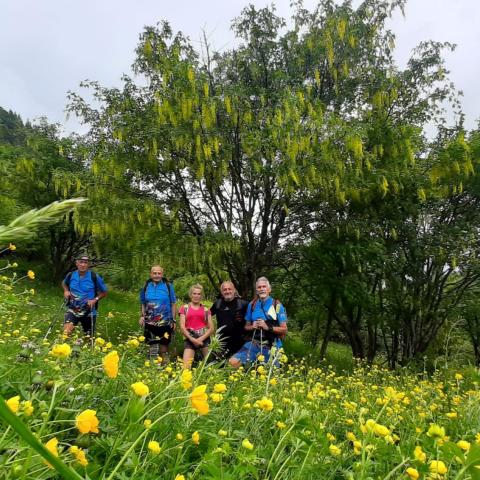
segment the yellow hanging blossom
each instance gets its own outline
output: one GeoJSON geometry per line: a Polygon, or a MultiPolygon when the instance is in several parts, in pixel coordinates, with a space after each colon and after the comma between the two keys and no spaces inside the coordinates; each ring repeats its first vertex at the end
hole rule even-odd
{"type": "Polygon", "coordinates": [[[109,378],[115,378],[118,376],[119,366],[119,356],[117,351],[113,350],[106,355],[103,359],[102,364],[103,362],[103,367],[106,374],[109,378]]]}
{"type": "Polygon", "coordinates": [[[133,391],[138,397],[142,397],[142,398],[146,397],[149,393],[149,387],[145,384],[142,382],[136,382],[131,385],[132,392],[133,391]]]}
{"type": "Polygon", "coordinates": [[[198,432],[199,431],[194,431],[192,435],[192,441],[195,445],[199,445],[200,443],[200,436],[198,432]]]}
{"type": "Polygon", "coordinates": [[[99,420],[96,416],[96,410],[87,409],[80,413],[76,418],[76,426],[79,431],[83,434],[92,433],[100,433],[98,428],[99,424],[99,420]]]}
{"type": "Polygon", "coordinates": [[[29,279],[34,280],[35,278],[35,274],[32,270],[28,270],[27,275],[29,279]]]}

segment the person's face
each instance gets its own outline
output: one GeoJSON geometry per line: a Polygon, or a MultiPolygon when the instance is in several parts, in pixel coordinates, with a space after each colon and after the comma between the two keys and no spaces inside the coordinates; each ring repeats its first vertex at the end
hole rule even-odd
{"type": "Polygon", "coordinates": [[[150,272],[150,275],[151,279],[155,282],[159,282],[162,280],[163,274],[163,270],[159,267],[153,267],[150,272]]]}
{"type": "Polygon", "coordinates": [[[202,292],[200,289],[194,288],[196,289],[193,289],[191,294],[190,297],[193,303],[199,303],[201,300],[202,296],[202,292]]]}
{"type": "Polygon", "coordinates": [[[260,299],[266,299],[269,295],[271,291],[271,290],[268,285],[265,281],[259,281],[256,286],[256,290],[257,294],[260,299]]]}
{"type": "Polygon", "coordinates": [[[234,286],[230,283],[226,283],[222,285],[221,289],[221,293],[225,301],[230,301],[234,299],[235,295],[235,291],[234,286]]]}
{"type": "Polygon", "coordinates": [[[89,266],[89,261],[84,259],[80,259],[76,261],[76,266],[79,272],[82,273],[86,272],[88,270],[89,266]]]}

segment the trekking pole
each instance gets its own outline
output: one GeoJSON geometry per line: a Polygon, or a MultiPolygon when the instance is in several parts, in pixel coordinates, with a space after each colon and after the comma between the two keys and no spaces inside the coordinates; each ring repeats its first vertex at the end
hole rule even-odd
{"type": "Polygon", "coordinates": [[[61,304],[59,308],[55,311],[53,319],[50,324],[44,337],[43,340],[46,340],[50,333],[53,328],[54,325],[58,319],[57,320],[57,315],[66,305],[66,299],[64,299],[61,304]]]}
{"type": "Polygon", "coordinates": [[[90,335],[90,339],[91,347],[93,350],[94,344],[94,328],[93,313],[91,309],[90,312],[90,320],[91,324],[90,335]]]}

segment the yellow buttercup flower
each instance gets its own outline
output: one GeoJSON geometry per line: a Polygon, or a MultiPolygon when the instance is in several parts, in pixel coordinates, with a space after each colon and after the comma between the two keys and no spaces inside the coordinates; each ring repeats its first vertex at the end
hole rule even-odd
{"type": "Polygon", "coordinates": [[[442,427],[436,424],[430,424],[430,426],[427,432],[427,436],[428,436],[435,439],[443,439],[445,436],[445,429],[442,427]]]}
{"type": "Polygon", "coordinates": [[[53,346],[51,352],[50,350],[50,354],[58,358],[68,358],[71,354],[72,350],[69,344],[65,343],[61,344],[57,344],[53,346]]]}
{"type": "Polygon", "coordinates": [[[213,390],[216,393],[222,393],[226,392],[227,388],[225,384],[221,383],[219,384],[215,384],[213,390]]]}
{"type": "Polygon", "coordinates": [[[200,441],[200,436],[198,432],[199,431],[194,431],[192,435],[192,441],[195,445],[199,445],[200,441]]]}
{"type": "Polygon", "coordinates": [[[179,442],[180,441],[184,440],[184,437],[182,433],[178,433],[176,434],[176,438],[179,442]]]}
{"type": "Polygon", "coordinates": [[[119,368],[119,356],[117,351],[113,350],[104,357],[102,362],[104,370],[106,374],[109,378],[115,378],[118,376],[119,368]]]}
{"type": "Polygon", "coordinates": [[[148,442],[148,448],[152,454],[157,455],[161,452],[161,448],[159,443],[156,441],[152,441],[154,440],[148,442]]]}
{"type": "Polygon", "coordinates": [[[257,401],[256,404],[259,408],[265,411],[271,411],[273,408],[273,404],[272,400],[268,399],[267,397],[263,397],[262,399],[257,401]]]}
{"type": "Polygon", "coordinates": [[[448,469],[443,461],[439,460],[434,460],[429,463],[429,470],[431,473],[443,475],[447,473],[448,469]]]}
{"type": "Polygon", "coordinates": [[[384,437],[390,435],[390,431],[387,427],[380,424],[375,424],[373,430],[375,434],[384,437]]]}
{"type": "Polygon", "coordinates": [[[414,468],[410,467],[408,468],[407,468],[405,472],[408,476],[409,478],[413,480],[417,480],[418,479],[420,475],[418,471],[414,468]]]}
{"type": "Polygon", "coordinates": [[[414,458],[418,461],[422,463],[425,463],[426,461],[426,453],[423,451],[421,446],[416,446],[414,450],[414,458]]]}
{"type": "Polygon", "coordinates": [[[332,443],[329,447],[329,451],[331,455],[335,456],[339,456],[341,453],[342,452],[340,448],[333,444],[332,443]]]}
{"type": "Polygon", "coordinates": [[[88,409],[81,412],[76,418],[76,426],[79,431],[83,434],[92,433],[100,433],[98,428],[99,424],[99,420],[96,416],[96,411],[94,410],[88,409]]]}
{"type": "MultiPolygon", "coordinates": [[[[56,437],[55,437],[51,439],[45,444],[45,446],[54,456],[58,457],[58,452],[57,447],[59,442],[58,441],[56,437]]],[[[49,462],[45,462],[47,465],[51,467],[50,463],[49,462]]]]}
{"type": "Polygon", "coordinates": [[[190,400],[193,408],[201,415],[205,415],[209,413],[208,397],[206,393],[206,385],[202,385],[195,388],[190,395],[190,400]]]}
{"type": "Polygon", "coordinates": [[[191,388],[193,384],[192,381],[193,376],[191,371],[189,370],[183,370],[182,374],[181,375],[181,379],[182,385],[185,390],[187,390],[191,388]]]}
{"type": "Polygon", "coordinates": [[[276,428],[282,429],[286,428],[286,424],[285,423],[281,421],[277,421],[276,426],[278,427],[276,428]]]}
{"type": "Polygon", "coordinates": [[[457,442],[457,446],[463,450],[463,451],[467,452],[469,451],[471,446],[470,442],[463,440],[461,440],[457,442]]]}
{"type": "Polygon", "coordinates": [[[32,402],[28,400],[22,402],[22,410],[25,416],[30,416],[33,414],[34,410],[34,408],[32,402]]]}
{"type": "Polygon", "coordinates": [[[17,413],[19,409],[20,403],[20,396],[14,396],[5,401],[8,407],[13,413],[17,413]]]}
{"type": "Polygon", "coordinates": [[[88,461],[86,457],[86,455],[83,449],[82,449],[77,446],[73,445],[74,446],[71,446],[69,450],[76,459],[76,460],[79,464],[83,466],[87,466],[88,465],[88,461]]]}
{"type": "Polygon", "coordinates": [[[175,478],[175,480],[185,480],[185,476],[180,474],[177,474],[175,478]]]}
{"type": "Polygon", "coordinates": [[[27,275],[29,279],[34,280],[35,278],[35,274],[32,270],[28,270],[27,275]]]}
{"type": "Polygon", "coordinates": [[[146,397],[149,393],[149,387],[145,384],[142,382],[136,382],[131,385],[131,388],[135,394],[139,397],[146,397]]]}
{"type": "Polygon", "coordinates": [[[463,379],[464,378],[462,374],[458,373],[455,374],[455,379],[458,381],[463,379]]]}
{"type": "Polygon", "coordinates": [[[218,431],[218,434],[223,437],[226,437],[228,434],[228,432],[224,430],[222,430],[222,429],[218,431]]]}
{"type": "Polygon", "coordinates": [[[223,395],[219,393],[213,393],[209,395],[211,399],[214,403],[220,403],[223,399],[223,395]]]}
{"type": "Polygon", "coordinates": [[[17,247],[16,246],[15,244],[10,243],[9,246],[9,250],[14,251],[15,251],[17,247]]]}
{"type": "Polygon", "coordinates": [[[152,420],[148,419],[145,419],[143,423],[144,427],[147,429],[149,429],[150,428],[152,424],[152,420]]]}
{"type": "Polygon", "coordinates": [[[248,439],[244,439],[242,442],[242,447],[248,450],[253,450],[254,446],[248,439]]]}

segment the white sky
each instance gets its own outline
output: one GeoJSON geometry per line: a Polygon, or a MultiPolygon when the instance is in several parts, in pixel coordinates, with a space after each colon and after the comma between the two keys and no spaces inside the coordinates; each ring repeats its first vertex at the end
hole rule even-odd
{"type": "MultiPolygon", "coordinates": [[[[66,122],[65,109],[67,90],[78,90],[78,83],[83,79],[97,80],[104,86],[119,86],[122,73],[129,73],[134,57],[133,52],[144,25],[152,25],[165,18],[170,22],[174,31],[182,30],[198,47],[203,28],[207,33],[212,44],[217,49],[233,45],[233,35],[230,29],[231,20],[239,14],[249,0],[135,0],[0,0],[0,106],[18,112],[24,120],[44,116],[50,121],[64,124],[67,130],[78,130],[78,123],[73,120],[66,122]]],[[[447,66],[457,87],[464,92],[463,107],[466,114],[468,128],[474,128],[480,115],[480,95],[476,94],[480,73],[480,0],[408,0],[405,18],[398,12],[391,22],[391,27],[397,36],[397,57],[400,67],[404,65],[414,47],[423,40],[449,41],[458,45],[457,50],[447,57],[447,66]]],[[[276,0],[277,13],[288,18],[290,14],[289,0],[276,0]]],[[[250,1],[260,8],[272,2],[262,0],[250,1]]],[[[313,0],[304,0],[305,6],[310,8],[317,3],[313,0]]]]}

